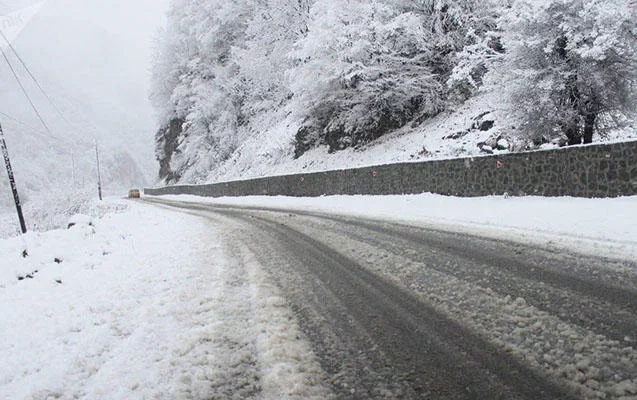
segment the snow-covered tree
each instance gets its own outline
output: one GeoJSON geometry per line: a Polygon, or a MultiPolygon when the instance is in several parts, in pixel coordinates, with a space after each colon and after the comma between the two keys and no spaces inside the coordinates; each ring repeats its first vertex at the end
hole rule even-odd
{"type": "Polygon", "coordinates": [[[326,143],[334,150],[372,140],[388,132],[401,127],[415,118],[421,121],[438,113],[456,99],[465,100],[480,83],[490,57],[498,56],[503,51],[497,30],[497,20],[508,1],[446,0],[348,1],[318,0],[313,8],[308,34],[297,46],[297,51],[293,54],[299,61],[299,66],[291,71],[293,94],[300,96],[299,106],[306,114],[306,120],[297,135],[297,156],[317,143],[326,143]]]}
{"type": "Polygon", "coordinates": [[[291,89],[296,97],[297,112],[305,116],[305,122],[297,135],[296,156],[318,143],[327,143],[332,151],[371,140],[393,129],[400,127],[420,113],[435,114],[443,108],[441,93],[442,86],[428,67],[428,61],[433,55],[429,45],[421,16],[411,13],[403,13],[397,8],[380,1],[366,1],[337,2],[330,0],[319,0],[313,5],[308,35],[301,40],[292,54],[299,64],[290,71],[291,89]]]}
{"type": "Polygon", "coordinates": [[[183,75],[187,74],[187,68],[189,60],[195,57],[197,52],[196,47],[189,45],[188,32],[182,23],[187,17],[187,10],[188,1],[182,0],[174,0],[171,4],[167,26],[161,28],[156,34],[154,39],[151,87],[149,98],[160,116],[160,123],[164,125],[175,116],[175,106],[172,102],[173,92],[180,84],[183,75]]]}
{"type": "Polygon", "coordinates": [[[243,124],[259,113],[268,113],[281,106],[290,95],[290,91],[286,74],[287,70],[293,67],[294,62],[289,56],[294,44],[304,38],[308,31],[309,12],[314,0],[298,0],[294,1],[280,0],[250,0],[252,15],[247,25],[244,44],[233,48],[234,59],[239,68],[236,87],[241,94],[242,101],[241,116],[243,124]]]}
{"type": "Polygon", "coordinates": [[[510,0],[398,0],[393,3],[403,12],[415,13],[422,16],[422,22],[427,33],[433,56],[428,63],[433,72],[448,86],[449,92],[445,95],[453,100],[465,100],[479,87],[491,61],[498,58],[504,50],[500,41],[501,33],[498,27],[498,21],[503,11],[509,6],[510,0]]]}
{"type": "MultiPolygon", "coordinates": [[[[458,24],[461,28],[455,35],[456,52],[450,55],[451,60],[450,64],[452,69],[446,83],[451,92],[449,96],[464,100],[468,98],[482,85],[484,76],[502,59],[505,49],[502,43],[502,30],[498,21],[510,6],[510,1],[494,0],[487,1],[469,1],[465,3],[460,12],[455,14],[463,20],[458,24]]],[[[463,5],[460,1],[456,6],[463,5]]]]}
{"type": "Polygon", "coordinates": [[[157,134],[157,157],[163,165],[162,178],[180,179],[186,171],[192,181],[202,177],[219,162],[229,157],[237,144],[236,130],[240,101],[237,97],[234,83],[238,68],[232,57],[232,47],[243,42],[250,11],[245,2],[216,0],[175,0],[172,5],[168,18],[168,26],[163,35],[163,41],[158,47],[154,69],[153,87],[151,98],[160,111],[162,127],[157,134]]]}
{"type": "Polygon", "coordinates": [[[520,110],[525,123],[523,129],[537,142],[559,135],[564,137],[569,144],[588,143],[592,141],[595,126],[607,126],[612,122],[611,118],[634,112],[637,77],[636,7],[631,0],[555,0],[533,1],[523,0],[516,3],[507,17],[505,44],[508,50],[506,68],[512,75],[513,95],[512,100],[516,109],[520,110]]]}

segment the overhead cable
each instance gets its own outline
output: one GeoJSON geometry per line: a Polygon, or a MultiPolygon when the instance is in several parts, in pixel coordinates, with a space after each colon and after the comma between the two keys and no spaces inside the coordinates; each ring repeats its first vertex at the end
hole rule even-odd
{"type": "Polygon", "coordinates": [[[45,129],[51,136],[52,133],[48,126],[39,112],[37,108],[31,99],[29,95],[16,72],[3,49],[0,46],[0,51],[2,55],[10,69],[13,75],[21,89],[31,106],[37,116],[45,129]]]}
{"type": "Polygon", "coordinates": [[[4,112],[0,111],[0,115],[9,120],[37,134],[42,137],[51,138],[62,143],[67,146],[74,146],[75,144],[65,139],[47,133],[39,129],[4,112]]]}
{"type": "Polygon", "coordinates": [[[46,92],[41,85],[38,80],[31,71],[17,51],[12,44],[0,29],[0,35],[6,43],[18,60],[29,76],[33,81],[40,91],[55,110],[58,114],[68,125],[72,127],[72,125],[66,118],[62,112],[52,99],[46,92]]]}

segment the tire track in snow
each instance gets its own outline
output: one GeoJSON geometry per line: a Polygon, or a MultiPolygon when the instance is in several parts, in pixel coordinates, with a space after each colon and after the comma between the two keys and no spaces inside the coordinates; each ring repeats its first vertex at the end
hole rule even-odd
{"type": "Polygon", "coordinates": [[[219,211],[223,215],[228,215],[257,226],[266,233],[258,239],[260,252],[265,253],[262,243],[273,240],[270,261],[264,256],[264,264],[270,264],[272,273],[290,296],[297,309],[305,313],[313,311],[314,316],[304,321],[310,331],[316,329],[321,333],[313,338],[316,351],[323,360],[324,369],[335,375],[334,386],[341,398],[375,397],[432,398],[577,398],[566,389],[556,385],[519,362],[515,358],[478,337],[399,287],[376,276],[328,247],[298,231],[260,218],[252,219],[227,211],[219,211]]]}
{"type": "MultiPolygon", "coordinates": [[[[499,351],[512,353],[534,369],[547,371],[567,385],[579,388],[583,398],[620,398],[637,394],[637,355],[630,343],[612,339],[631,332],[629,323],[634,322],[634,271],[629,268],[604,268],[604,262],[616,262],[611,260],[577,259],[571,254],[561,255],[488,239],[380,222],[355,221],[350,218],[300,213],[289,215],[280,211],[239,209],[185,203],[186,207],[217,212],[245,220],[246,214],[288,225],[329,249],[336,249],[357,264],[417,293],[438,312],[448,315],[495,344],[499,351]],[[527,301],[516,296],[526,297],[535,292],[547,294],[544,298],[554,309],[540,303],[531,295],[527,301]],[[485,272],[492,282],[477,274],[476,269],[485,272]],[[489,266],[490,253],[496,260],[496,266],[489,266]],[[450,238],[469,242],[454,245],[450,238]],[[566,281],[566,289],[560,290],[560,280],[566,281]],[[517,264],[511,269],[506,256],[517,264]],[[477,260],[472,260],[472,251],[478,252],[477,260]],[[503,245],[504,255],[496,252],[503,245]],[[599,321],[612,324],[596,326],[599,321]],[[560,305],[561,299],[567,299],[566,305],[560,305]],[[589,313],[578,316],[581,309],[589,313]],[[524,267],[536,268],[525,272],[524,267]]],[[[278,254],[293,254],[295,249],[282,249],[280,244],[279,251],[270,257],[275,261],[278,254]]],[[[302,304],[296,308],[300,315],[309,314],[312,310],[302,304]]],[[[265,235],[259,242],[272,241],[271,235],[265,235]]],[[[289,268],[288,276],[297,273],[294,268],[289,268]]],[[[334,301],[335,309],[345,302],[334,301]]],[[[317,322],[313,326],[320,332],[321,324],[317,322]]],[[[334,297],[328,289],[323,295],[334,297]]],[[[290,297],[299,291],[290,290],[290,297]]],[[[280,242],[290,241],[282,236],[280,242]]],[[[321,337],[313,339],[316,345],[321,337]]]]}
{"type": "MultiPolygon", "coordinates": [[[[552,315],[617,341],[629,344],[637,339],[637,294],[629,288],[616,287],[551,271],[556,269],[553,265],[559,262],[540,257],[532,249],[517,245],[511,249],[506,243],[495,243],[491,240],[479,241],[483,246],[465,243],[464,237],[446,233],[430,234],[417,233],[409,227],[391,227],[384,231],[365,223],[351,222],[337,225],[322,219],[312,219],[313,226],[370,246],[396,256],[404,257],[429,269],[453,276],[463,281],[469,281],[505,296],[522,297],[530,304],[552,315]],[[570,282],[574,279],[581,281],[577,286],[579,290],[557,284],[557,277],[562,281],[570,282]],[[471,256],[477,251],[481,252],[477,260],[471,256]],[[487,261],[488,253],[493,255],[494,262],[487,261]]],[[[590,263],[601,264],[602,260],[588,259],[590,263]]]]}
{"type": "Polygon", "coordinates": [[[251,281],[251,303],[253,307],[253,326],[251,330],[254,338],[256,364],[259,370],[261,391],[259,398],[276,400],[284,399],[329,400],[334,396],[324,384],[324,374],[307,341],[300,330],[293,314],[279,290],[269,282],[263,267],[257,260],[257,255],[249,250],[247,246],[240,246],[241,241],[234,234],[231,239],[225,239],[226,248],[233,253],[236,260],[239,264],[235,271],[251,281]]]}
{"type": "MultiPolygon", "coordinates": [[[[203,270],[214,269],[206,273],[216,284],[217,290],[199,304],[194,311],[201,308],[214,310],[214,321],[204,321],[213,326],[196,347],[200,356],[196,359],[196,370],[200,371],[194,379],[208,381],[210,388],[203,398],[222,399],[252,399],[275,400],[285,399],[328,400],[335,397],[324,383],[324,374],[306,339],[299,328],[293,313],[277,288],[267,281],[267,277],[254,254],[238,244],[237,238],[228,227],[227,221],[222,220],[216,215],[194,213],[198,216],[206,218],[215,227],[211,233],[223,247],[210,253],[210,261],[200,266],[203,270]]],[[[187,386],[193,378],[184,374],[180,398],[194,398],[187,386]]]]}
{"type": "MultiPolygon", "coordinates": [[[[415,250],[412,246],[405,248],[398,237],[385,234],[384,240],[373,241],[377,235],[364,231],[357,238],[355,230],[343,225],[332,226],[296,217],[286,218],[278,217],[278,221],[315,237],[327,246],[338,249],[370,270],[418,293],[441,309],[454,316],[493,340],[508,351],[517,353],[538,369],[543,369],[581,389],[586,397],[595,398],[602,396],[613,398],[634,394],[637,386],[637,354],[629,343],[598,335],[576,324],[564,323],[563,313],[553,315],[528,304],[526,300],[481,287],[479,283],[463,274],[457,276],[453,270],[463,264],[434,247],[435,255],[428,259],[429,263],[414,261],[414,254],[426,254],[432,250],[425,246],[415,250]],[[404,256],[384,250],[393,245],[402,251],[404,256]]],[[[584,297],[578,293],[567,294],[566,311],[576,313],[582,307],[595,314],[598,310],[585,308],[599,300],[584,297]]],[[[606,309],[595,317],[609,324],[614,322],[629,333],[614,316],[627,311],[602,303],[597,305],[606,309]]],[[[526,281],[531,294],[534,289],[546,291],[550,286],[526,281]]],[[[466,268],[478,267],[467,260],[461,260],[469,264],[466,268]]],[[[497,282],[506,286],[508,277],[497,282]]]]}

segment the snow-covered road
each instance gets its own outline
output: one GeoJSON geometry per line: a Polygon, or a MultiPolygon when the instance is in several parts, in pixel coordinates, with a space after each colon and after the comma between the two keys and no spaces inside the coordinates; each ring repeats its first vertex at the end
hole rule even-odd
{"type": "MultiPolygon", "coordinates": [[[[106,208],[77,220],[73,228],[0,241],[0,399],[86,399],[333,398],[585,398],[630,399],[637,396],[637,323],[637,265],[632,257],[636,229],[620,220],[635,198],[594,202],[597,215],[589,213],[567,233],[569,213],[556,211],[553,220],[530,224],[536,232],[525,232],[524,217],[502,223],[497,220],[533,206],[537,211],[553,208],[563,200],[464,199],[398,196],[394,199],[364,198],[281,199],[160,200],[160,205],[109,199],[106,208]],[[618,257],[588,257],[556,248],[591,242],[588,252],[618,257]],[[434,229],[432,216],[422,220],[423,208],[437,207],[442,222],[434,229]],[[405,225],[410,212],[422,214],[417,224],[405,225]],[[487,204],[500,210],[475,213],[487,204]],[[397,218],[383,222],[392,209],[397,218]],[[489,238],[466,234],[472,230],[489,238]],[[451,214],[464,221],[450,221],[451,214]]],[[[590,203],[576,200],[569,206],[581,214],[590,203]]]]}
{"type": "Polygon", "coordinates": [[[331,387],[339,397],[372,398],[626,398],[637,395],[637,353],[634,348],[637,314],[637,265],[630,261],[604,259],[542,249],[513,242],[482,238],[454,232],[296,210],[284,211],[226,205],[148,199],[159,204],[167,204],[210,219],[217,225],[222,225],[234,246],[251,250],[261,266],[283,291],[330,380],[331,387]]]}

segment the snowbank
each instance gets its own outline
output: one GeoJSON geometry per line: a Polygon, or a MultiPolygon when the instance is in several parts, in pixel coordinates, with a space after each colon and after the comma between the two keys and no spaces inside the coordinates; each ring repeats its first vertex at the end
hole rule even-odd
{"type": "Polygon", "coordinates": [[[559,249],[564,249],[591,255],[637,259],[637,196],[609,199],[589,199],[566,197],[555,198],[533,197],[496,197],[462,198],[428,194],[398,196],[329,196],[317,198],[268,197],[223,198],[215,199],[192,196],[163,196],[163,198],[242,206],[255,206],[323,212],[388,220],[468,233],[559,249]]]}

